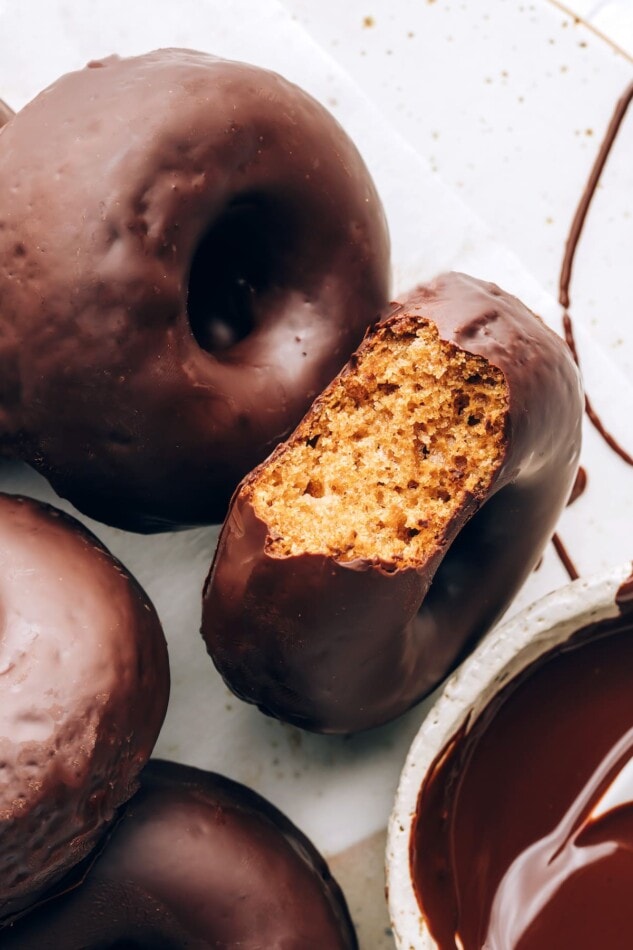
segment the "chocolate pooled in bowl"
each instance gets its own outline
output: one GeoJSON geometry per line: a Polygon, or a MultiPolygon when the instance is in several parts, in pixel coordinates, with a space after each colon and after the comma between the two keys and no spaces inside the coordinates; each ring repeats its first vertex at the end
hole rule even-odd
{"type": "Polygon", "coordinates": [[[631,891],[633,887],[633,798],[630,766],[633,755],[633,621],[630,601],[620,600],[621,614],[583,625],[519,669],[474,716],[470,714],[429,769],[421,788],[410,838],[411,877],[421,913],[435,944],[443,950],[509,950],[557,950],[561,948],[625,950],[631,946],[631,891]]]}

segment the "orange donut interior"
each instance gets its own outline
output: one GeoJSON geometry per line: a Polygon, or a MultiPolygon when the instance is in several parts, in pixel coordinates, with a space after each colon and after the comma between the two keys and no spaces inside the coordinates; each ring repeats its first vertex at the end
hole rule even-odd
{"type": "Polygon", "coordinates": [[[420,567],[437,548],[452,521],[471,496],[485,498],[504,459],[509,400],[507,383],[501,371],[486,360],[440,339],[435,325],[423,318],[407,316],[385,322],[367,339],[349,365],[322,394],[291,437],[255,474],[245,487],[245,494],[269,530],[268,553],[282,557],[305,553],[324,554],[343,561],[366,558],[405,567],[420,567]]]}

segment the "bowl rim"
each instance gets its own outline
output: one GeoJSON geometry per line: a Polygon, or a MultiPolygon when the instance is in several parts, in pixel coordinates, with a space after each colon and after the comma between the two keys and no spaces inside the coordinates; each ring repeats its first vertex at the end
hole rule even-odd
{"type": "Polygon", "coordinates": [[[398,950],[437,950],[437,945],[427,928],[413,889],[409,863],[409,841],[420,789],[429,769],[441,751],[470,715],[474,720],[500,689],[543,653],[567,639],[574,631],[591,623],[618,616],[620,612],[615,600],[616,593],[624,580],[631,576],[632,564],[628,562],[603,572],[579,579],[551,592],[497,627],[485,636],[474,651],[449,678],[421,725],[409,749],[400,778],[388,827],[386,858],[386,883],[391,925],[398,950]]]}

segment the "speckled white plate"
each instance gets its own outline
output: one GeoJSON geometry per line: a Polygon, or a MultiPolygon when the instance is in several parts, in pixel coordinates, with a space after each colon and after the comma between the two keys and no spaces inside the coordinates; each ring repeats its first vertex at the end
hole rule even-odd
{"type": "Polygon", "coordinates": [[[591,624],[619,615],[614,597],[622,581],[629,576],[632,565],[628,564],[587,580],[579,580],[551,593],[499,627],[483,641],[471,656],[448,681],[438,700],[424,721],[410,749],[401,775],[393,811],[389,823],[387,850],[387,878],[391,919],[397,947],[401,950],[434,950],[437,946],[426,926],[414,893],[410,871],[409,844],[420,789],[432,764],[469,717],[473,722],[501,688],[542,654],[567,639],[573,632],[591,624]]]}

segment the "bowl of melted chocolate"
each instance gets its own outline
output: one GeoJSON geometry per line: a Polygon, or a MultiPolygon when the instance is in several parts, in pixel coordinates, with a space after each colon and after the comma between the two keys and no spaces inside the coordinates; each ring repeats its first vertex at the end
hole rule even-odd
{"type": "Polygon", "coordinates": [[[596,950],[624,950],[633,944],[633,576],[629,564],[599,577],[578,581],[547,596],[494,631],[453,675],[416,736],[403,771],[390,823],[387,862],[389,899],[396,946],[402,950],[596,950]]]}

